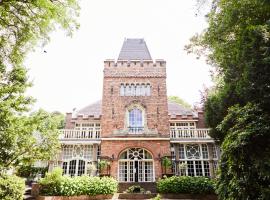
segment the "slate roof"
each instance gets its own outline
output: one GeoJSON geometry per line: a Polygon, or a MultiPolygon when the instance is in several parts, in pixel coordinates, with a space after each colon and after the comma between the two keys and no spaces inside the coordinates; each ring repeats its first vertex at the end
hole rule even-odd
{"type": "Polygon", "coordinates": [[[98,101],[85,107],[79,110],[74,113],[75,117],[79,115],[88,116],[95,116],[93,117],[97,118],[101,116],[101,104],[102,102],[100,101],[98,101]]]}
{"type": "MultiPolygon", "coordinates": [[[[96,118],[100,117],[102,112],[101,111],[101,106],[102,102],[100,101],[98,101],[85,107],[79,110],[75,113],[74,112],[75,117],[79,115],[88,116],[93,116],[96,118]]],[[[184,107],[174,102],[172,102],[168,101],[168,109],[169,115],[173,116],[178,115],[183,115],[181,116],[189,115],[193,115],[193,117],[197,117],[197,113],[196,113],[191,109],[184,108],[184,107]]]]}
{"type": "Polygon", "coordinates": [[[184,116],[189,115],[193,115],[193,117],[197,117],[197,113],[196,113],[191,109],[186,108],[174,102],[170,101],[168,101],[168,111],[169,115],[173,116],[180,115],[184,116]]]}
{"type": "Polygon", "coordinates": [[[145,39],[139,38],[141,39],[125,39],[119,55],[118,60],[152,60],[150,53],[144,40],[145,39]]]}

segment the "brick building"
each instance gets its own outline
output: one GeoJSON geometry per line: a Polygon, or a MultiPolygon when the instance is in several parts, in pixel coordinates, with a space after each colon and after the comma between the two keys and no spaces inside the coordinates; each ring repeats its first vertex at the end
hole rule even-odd
{"type": "Polygon", "coordinates": [[[209,131],[204,125],[202,112],[188,109],[167,100],[166,77],[166,61],[161,59],[153,60],[143,39],[125,39],[117,61],[109,59],[104,61],[104,72],[102,101],[99,101],[73,113],[66,113],[66,127],[62,131],[60,141],[62,145],[62,150],[57,159],[51,163],[50,167],[59,166],[63,168],[65,174],[76,176],[84,174],[101,175],[110,175],[117,178],[119,182],[153,182],[164,174],[172,174],[186,176],[214,176],[219,153],[213,139],[208,136],[209,131]],[[166,161],[172,165],[165,165],[166,161]]]}

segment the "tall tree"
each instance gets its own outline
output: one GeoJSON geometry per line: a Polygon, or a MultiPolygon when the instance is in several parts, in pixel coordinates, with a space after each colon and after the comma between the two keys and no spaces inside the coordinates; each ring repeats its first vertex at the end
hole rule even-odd
{"type": "Polygon", "coordinates": [[[205,103],[205,114],[206,120],[211,129],[211,135],[221,143],[223,153],[221,159],[220,174],[218,184],[218,192],[221,199],[270,199],[270,178],[269,173],[270,161],[269,156],[270,150],[265,142],[270,139],[269,125],[270,103],[270,0],[213,0],[212,8],[207,17],[210,26],[201,34],[193,37],[191,45],[187,46],[188,51],[206,55],[210,64],[215,67],[215,71],[219,81],[214,89],[209,94],[205,103]]]}
{"type": "Polygon", "coordinates": [[[49,42],[49,33],[57,27],[62,27],[70,35],[78,26],[76,19],[79,7],[75,0],[37,0],[33,1],[21,0],[2,0],[0,3],[0,95],[0,170],[3,171],[22,162],[32,161],[38,159],[47,159],[57,146],[57,131],[59,118],[55,115],[40,111],[30,114],[28,112],[34,100],[33,98],[25,95],[26,89],[32,85],[28,80],[27,75],[27,71],[23,64],[24,59],[28,51],[34,48],[38,44],[49,42]]]}

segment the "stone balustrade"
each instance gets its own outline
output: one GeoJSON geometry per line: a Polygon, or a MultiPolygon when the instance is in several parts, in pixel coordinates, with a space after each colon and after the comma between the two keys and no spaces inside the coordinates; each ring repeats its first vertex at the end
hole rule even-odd
{"type": "MultiPolygon", "coordinates": [[[[212,139],[209,135],[209,133],[210,129],[171,129],[170,132],[170,138],[173,139],[212,139]]],[[[101,133],[100,129],[86,130],[66,129],[62,129],[64,130],[60,130],[60,134],[59,139],[85,139],[100,139],[101,137],[101,133]]],[[[127,134],[130,133],[134,133],[134,131],[127,131],[126,135],[127,134]]],[[[137,131],[135,132],[138,134],[141,132],[137,131]]]]}
{"type": "Polygon", "coordinates": [[[62,139],[99,139],[100,137],[100,129],[86,130],[67,129],[62,129],[64,130],[60,130],[60,135],[59,139],[61,140],[62,139]]]}
{"type": "Polygon", "coordinates": [[[170,138],[173,139],[212,139],[209,135],[209,133],[210,129],[181,129],[175,130],[177,129],[171,129],[170,132],[170,138]]]}

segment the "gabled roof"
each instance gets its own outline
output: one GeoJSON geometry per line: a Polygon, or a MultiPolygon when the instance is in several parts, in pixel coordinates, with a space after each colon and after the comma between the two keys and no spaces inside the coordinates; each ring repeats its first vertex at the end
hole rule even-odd
{"type": "Polygon", "coordinates": [[[152,60],[150,53],[148,49],[145,41],[141,38],[142,39],[125,39],[119,55],[118,60],[152,60]]]}
{"type": "MultiPolygon", "coordinates": [[[[186,108],[174,102],[168,101],[168,114],[172,116],[180,115],[183,116],[191,115],[194,117],[198,117],[197,113],[195,112],[191,109],[186,108]]],[[[102,101],[98,101],[85,107],[79,110],[75,113],[75,117],[79,115],[88,116],[100,117],[102,113],[101,109],[102,105],[102,101]]]]}

